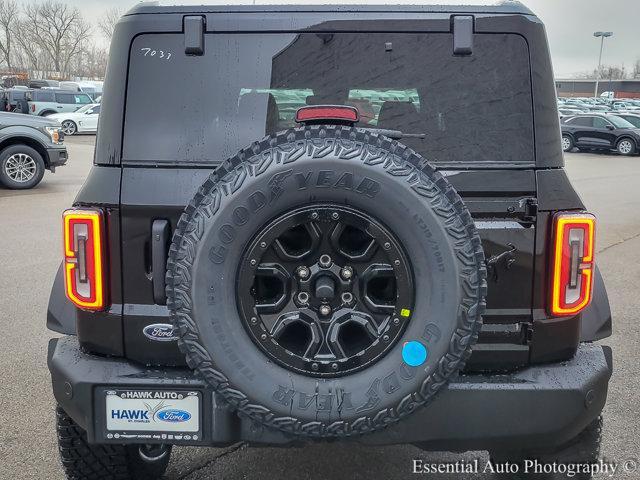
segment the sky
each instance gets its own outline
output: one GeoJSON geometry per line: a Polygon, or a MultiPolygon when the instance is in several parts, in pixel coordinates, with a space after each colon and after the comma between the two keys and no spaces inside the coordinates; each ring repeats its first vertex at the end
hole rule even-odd
{"type": "MultiPolygon", "coordinates": [[[[593,37],[593,31],[614,31],[614,36],[605,40],[603,64],[608,65],[624,66],[627,71],[631,70],[636,60],[640,59],[640,0],[523,0],[522,2],[541,18],[547,29],[556,78],[568,77],[581,72],[594,70],[597,65],[600,44],[600,40],[593,37]]],[[[135,0],[65,0],[79,8],[88,19],[95,19],[108,8],[115,7],[125,10],[137,3],[135,0]]],[[[411,4],[422,3],[433,3],[428,0],[348,0],[343,2],[333,1],[327,3],[411,4]]],[[[220,4],[251,4],[252,0],[205,1],[197,0],[165,0],[164,3],[181,4],[215,3],[220,4]]],[[[256,0],[257,4],[290,3],[305,3],[312,4],[325,3],[320,0],[308,1],[300,0],[296,1],[256,0]]],[[[445,1],[439,0],[434,3],[476,4],[487,3],[480,0],[457,0],[445,1]]],[[[20,4],[29,0],[19,0],[20,4]]]]}

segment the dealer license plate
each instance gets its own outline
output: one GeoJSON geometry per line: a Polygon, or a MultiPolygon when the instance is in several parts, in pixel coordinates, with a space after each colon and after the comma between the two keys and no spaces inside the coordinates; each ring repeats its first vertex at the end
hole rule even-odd
{"type": "Polygon", "coordinates": [[[106,390],[106,427],[109,432],[200,432],[200,408],[201,398],[199,392],[158,390],[106,390]]]}

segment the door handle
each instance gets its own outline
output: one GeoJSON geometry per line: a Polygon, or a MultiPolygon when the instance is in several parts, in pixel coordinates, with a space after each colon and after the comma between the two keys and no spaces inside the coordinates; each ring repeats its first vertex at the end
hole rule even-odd
{"type": "Polygon", "coordinates": [[[166,304],[165,283],[166,264],[168,253],[168,246],[170,230],[170,226],[168,221],[164,219],[158,219],[153,221],[152,225],[151,254],[151,269],[152,275],[153,297],[156,304],[162,305],[166,304]]]}

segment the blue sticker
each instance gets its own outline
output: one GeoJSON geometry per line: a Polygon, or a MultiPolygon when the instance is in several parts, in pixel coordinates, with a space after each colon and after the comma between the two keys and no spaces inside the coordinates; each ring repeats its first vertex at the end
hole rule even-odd
{"type": "Polygon", "coordinates": [[[428,355],[426,347],[421,343],[417,341],[411,341],[404,344],[402,352],[403,359],[406,364],[412,367],[417,367],[423,364],[426,360],[428,355]]]}

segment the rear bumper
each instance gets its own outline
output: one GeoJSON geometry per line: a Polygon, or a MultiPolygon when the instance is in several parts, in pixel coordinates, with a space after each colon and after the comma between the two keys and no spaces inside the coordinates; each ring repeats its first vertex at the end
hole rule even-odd
{"type": "MultiPolygon", "coordinates": [[[[528,368],[508,375],[465,375],[452,380],[432,403],[398,424],[377,433],[348,440],[372,445],[417,444],[426,449],[455,451],[550,447],[564,443],[575,436],[600,414],[605,403],[609,379],[612,373],[611,350],[607,347],[583,344],[571,361],[528,368]]],[[[188,369],[170,368],[156,369],[143,367],[123,360],[90,355],[81,351],[74,336],[50,340],[48,359],[55,399],[75,421],[87,431],[89,441],[127,443],[123,440],[107,439],[102,427],[104,407],[101,393],[106,388],[121,388],[188,389],[203,392],[202,435],[198,441],[180,441],[181,444],[222,446],[242,441],[264,445],[283,445],[296,442],[296,438],[286,434],[257,426],[253,422],[240,418],[222,402],[201,378],[188,369]]]]}

